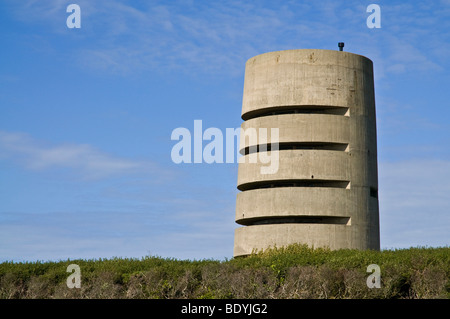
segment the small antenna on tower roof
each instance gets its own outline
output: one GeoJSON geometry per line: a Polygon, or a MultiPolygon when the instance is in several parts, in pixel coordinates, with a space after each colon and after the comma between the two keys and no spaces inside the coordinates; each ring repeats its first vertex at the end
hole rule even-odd
{"type": "Polygon", "coordinates": [[[343,51],[344,43],[345,42],[340,42],[338,43],[339,51],[343,51]]]}

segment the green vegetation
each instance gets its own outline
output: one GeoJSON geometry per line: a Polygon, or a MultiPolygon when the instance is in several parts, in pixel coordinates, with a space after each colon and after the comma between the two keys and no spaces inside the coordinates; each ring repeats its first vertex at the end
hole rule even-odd
{"type": "Polygon", "coordinates": [[[193,261],[169,259],[157,257],[147,257],[140,259],[126,259],[72,260],[53,262],[33,262],[21,263],[5,262],[0,264],[0,298],[450,298],[450,248],[415,248],[396,250],[372,251],[312,249],[302,245],[293,245],[285,248],[267,250],[247,257],[222,261],[212,260],[193,261]],[[78,264],[81,269],[81,288],[69,289],[66,284],[67,277],[71,274],[66,271],[68,264],[78,264]],[[368,288],[365,281],[369,275],[366,271],[369,264],[378,264],[381,270],[381,288],[368,288]]]}

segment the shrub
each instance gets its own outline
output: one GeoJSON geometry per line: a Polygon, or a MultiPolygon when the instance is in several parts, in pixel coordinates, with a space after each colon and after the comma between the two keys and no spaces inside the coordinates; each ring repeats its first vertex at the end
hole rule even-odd
{"type": "Polygon", "coordinates": [[[110,259],[23,263],[4,262],[0,264],[0,298],[186,298],[450,298],[450,248],[415,248],[396,250],[372,251],[313,249],[303,245],[293,245],[287,247],[270,249],[247,256],[224,261],[210,260],[192,261],[147,257],[140,259],[126,259],[114,258],[110,259]],[[66,284],[66,280],[69,275],[66,271],[68,265],[73,263],[80,266],[82,282],[80,289],[69,289],[66,284]],[[378,264],[381,270],[381,288],[369,289],[366,284],[367,274],[366,269],[369,264],[378,264]]]}

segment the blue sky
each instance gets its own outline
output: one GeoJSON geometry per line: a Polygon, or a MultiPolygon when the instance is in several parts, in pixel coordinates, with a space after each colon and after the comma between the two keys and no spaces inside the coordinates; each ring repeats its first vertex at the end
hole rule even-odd
{"type": "Polygon", "coordinates": [[[183,127],[193,130],[194,119],[202,119],[204,128],[216,127],[222,130],[239,127],[245,62],[252,56],[269,51],[306,48],[337,49],[337,42],[345,42],[344,50],[369,57],[374,63],[377,115],[381,248],[404,248],[414,246],[444,246],[449,244],[450,222],[450,1],[170,1],[70,0],[24,1],[2,0],[0,4],[0,207],[0,261],[53,260],[81,258],[142,257],[148,255],[192,259],[232,257],[233,249],[237,164],[173,164],[170,155],[175,142],[170,139],[173,129],[183,127]],[[373,2],[381,7],[381,29],[368,29],[366,7],[373,2]],[[66,8],[72,2],[81,7],[81,29],[68,29],[66,8]]]}

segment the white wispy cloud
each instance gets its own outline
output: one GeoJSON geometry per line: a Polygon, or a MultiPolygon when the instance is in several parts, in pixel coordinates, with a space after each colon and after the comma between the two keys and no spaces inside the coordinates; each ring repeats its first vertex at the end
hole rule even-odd
{"type": "Polygon", "coordinates": [[[46,145],[42,142],[34,139],[27,134],[23,133],[0,131],[0,158],[12,160],[23,165],[28,169],[35,170],[43,170],[55,168],[70,168],[76,170],[82,177],[90,179],[104,178],[113,176],[146,172],[151,174],[157,170],[155,164],[149,161],[138,161],[114,156],[100,151],[88,144],[72,144],[46,145]]]}
{"type": "Polygon", "coordinates": [[[277,6],[270,2],[254,3],[243,1],[230,1],[224,2],[154,1],[137,4],[119,0],[77,1],[82,10],[82,32],[65,34],[65,6],[71,1],[36,1],[28,0],[21,5],[15,3],[17,15],[26,23],[46,24],[56,33],[83,39],[79,48],[70,55],[70,59],[74,59],[87,68],[126,74],[138,71],[177,69],[200,72],[214,73],[241,74],[245,60],[254,55],[269,51],[298,48],[317,48],[337,49],[336,42],[343,40],[348,41],[345,46],[353,52],[369,56],[376,61],[378,76],[387,73],[401,73],[418,70],[425,71],[440,71],[447,60],[441,57],[441,53],[450,51],[448,24],[445,13],[448,9],[445,1],[431,4],[421,1],[397,4],[381,3],[382,29],[372,31],[366,27],[366,6],[359,1],[324,1],[314,3],[287,2],[277,6]],[[425,46],[429,50],[421,50],[425,46]]]}

